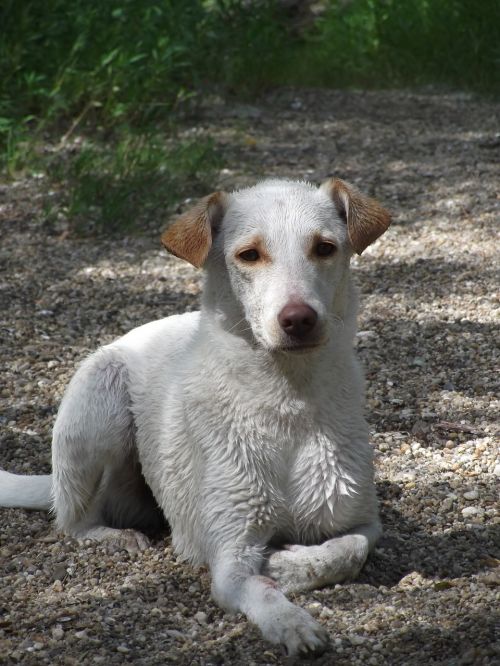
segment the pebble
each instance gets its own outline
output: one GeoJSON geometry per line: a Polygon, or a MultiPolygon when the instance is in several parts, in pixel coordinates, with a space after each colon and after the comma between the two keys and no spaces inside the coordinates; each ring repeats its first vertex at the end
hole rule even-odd
{"type": "Polygon", "coordinates": [[[204,611],[199,611],[194,615],[194,619],[201,625],[206,625],[208,620],[207,615],[204,611]]]}
{"type": "Polygon", "coordinates": [[[462,509],[462,514],[464,517],[468,517],[477,515],[480,513],[480,509],[477,507],[473,506],[469,506],[462,509]]]}
{"type": "Polygon", "coordinates": [[[64,631],[60,625],[56,625],[52,630],[51,634],[53,638],[53,639],[57,641],[62,639],[64,636],[64,631]]]}
{"type": "Polygon", "coordinates": [[[467,500],[474,500],[478,499],[479,495],[478,491],[474,489],[475,490],[468,491],[463,494],[463,497],[467,500]]]}
{"type": "Polygon", "coordinates": [[[354,634],[355,635],[350,635],[348,638],[351,644],[355,646],[359,646],[362,645],[367,642],[367,638],[363,636],[354,634]]]}
{"type": "Polygon", "coordinates": [[[320,616],[322,612],[323,607],[321,603],[317,602],[314,602],[307,604],[306,608],[310,614],[314,617],[320,616]]]}
{"type": "Polygon", "coordinates": [[[62,565],[59,565],[54,569],[52,573],[52,577],[54,581],[62,581],[68,576],[66,566],[65,564],[60,564],[62,565]]]}

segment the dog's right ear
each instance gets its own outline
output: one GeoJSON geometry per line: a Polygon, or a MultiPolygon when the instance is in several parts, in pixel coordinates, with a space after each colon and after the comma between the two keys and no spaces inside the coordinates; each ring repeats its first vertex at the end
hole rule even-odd
{"type": "Polygon", "coordinates": [[[161,241],[168,252],[187,261],[197,268],[202,267],[207,257],[212,244],[213,236],[219,227],[225,213],[227,204],[227,196],[225,192],[218,191],[204,198],[193,207],[178,218],[165,230],[161,237],[161,241]]]}
{"type": "Polygon", "coordinates": [[[348,234],[351,245],[355,252],[360,255],[365,249],[387,230],[391,222],[391,215],[377,201],[364,195],[355,187],[337,178],[332,178],[321,185],[321,189],[332,199],[341,218],[347,225],[348,234]]]}

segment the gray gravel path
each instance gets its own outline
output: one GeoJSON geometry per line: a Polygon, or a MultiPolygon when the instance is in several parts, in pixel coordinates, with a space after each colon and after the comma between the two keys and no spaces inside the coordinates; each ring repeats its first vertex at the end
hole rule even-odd
{"type": "MultiPolygon", "coordinates": [[[[298,596],[298,601],[319,618],[332,635],[332,648],[316,664],[482,665],[498,663],[500,529],[497,511],[500,468],[498,441],[498,236],[500,135],[497,105],[465,95],[393,92],[329,92],[280,90],[246,107],[209,99],[185,134],[213,135],[228,164],[213,187],[235,187],[271,175],[321,180],[333,172],[378,197],[395,213],[394,227],[355,263],[362,308],[357,345],[367,374],[368,414],[373,433],[379,493],[385,534],[357,582],[298,596]]],[[[208,575],[176,561],[167,534],[156,535],[152,549],[135,556],[97,546],[82,547],[54,532],[48,515],[20,510],[0,510],[0,662],[8,664],[275,664],[286,663],[279,651],[263,644],[257,633],[240,617],[228,618],[210,601],[208,575]]],[[[0,467],[22,473],[49,472],[50,431],[59,400],[76,364],[97,346],[146,321],[197,307],[200,275],[160,250],[157,231],[119,239],[81,240],[61,234],[65,226],[44,224],[40,183],[33,179],[0,186],[1,409],[0,467]]]]}

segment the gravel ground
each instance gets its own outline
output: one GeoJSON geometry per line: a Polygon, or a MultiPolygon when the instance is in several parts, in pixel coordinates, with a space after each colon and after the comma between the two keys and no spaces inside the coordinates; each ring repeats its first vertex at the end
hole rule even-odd
{"type": "MultiPolygon", "coordinates": [[[[194,128],[186,127],[186,134],[212,134],[229,164],[213,188],[253,184],[259,177],[277,175],[320,181],[333,172],[381,199],[394,212],[394,227],[354,264],[362,307],[357,345],[367,373],[368,413],[376,459],[377,481],[385,533],[357,582],[300,595],[297,601],[316,615],[332,635],[332,647],[316,664],[451,664],[499,664],[498,625],[500,530],[497,508],[499,474],[496,377],[498,365],[498,284],[495,280],[495,238],[498,221],[498,107],[466,95],[394,92],[366,93],[280,90],[256,101],[254,106],[229,106],[216,99],[208,100],[194,128]]],[[[135,556],[94,546],[83,547],[54,532],[48,515],[20,510],[0,511],[0,662],[8,664],[286,664],[279,650],[264,644],[242,617],[227,617],[210,601],[208,574],[177,562],[167,534],[156,535],[151,548],[135,556]]],[[[60,226],[43,223],[42,180],[25,180],[0,187],[1,249],[1,353],[3,364],[0,467],[22,473],[49,472],[50,431],[62,392],[78,361],[97,346],[146,321],[198,307],[199,273],[161,251],[158,241],[159,228],[142,236],[99,240],[73,239],[60,226]]]]}

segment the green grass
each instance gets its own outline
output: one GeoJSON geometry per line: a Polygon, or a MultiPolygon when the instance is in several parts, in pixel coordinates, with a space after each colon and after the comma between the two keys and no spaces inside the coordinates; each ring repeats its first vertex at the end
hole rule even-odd
{"type": "Polygon", "coordinates": [[[76,230],[94,232],[132,227],[180,196],[196,193],[199,185],[212,177],[218,161],[211,141],[176,144],[176,124],[179,113],[214,91],[250,98],[268,86],[285,84],[336,87],[387,87],[431,84],[495,95],[500,94],[500,6],[497,0],[338,0],[325,2],[326,10],[305,32],[296,34],[274,0],[78,0],[4,0],[0,7],[2,34],[0,49],[0,167],[10,178],[34,169],[44,171],[65,195],[65,208],[76,230]],[[57,150],[43,150],[43,146],[57,146],[57,150]]]}
{"type": "Polygon", "coordinates": [[[284,68],[285,80],[293,84],[319,85],[331,87],[390,87],[440,84],[450,89],[469,90],[495,95],[500,94],[500,4],[496,0],[343,0],[328,3],[329,9],[312,28],[298,47],[288,51],[284,68]]]}
{"type": "Polygon", "coordinates": [[[233,0],[210,2],[199,0],[61,0],[23,0],[5,0],[0,11],[3,33],[0,45],[0,118],[29,122],[35,118],[49,122],[83,114],[107,124],[123,121],[142,123],[167,116],[180,103],[194,94],[208,90],[217,82],[243,89],[256,84],[262,77],[267,58],[272,57],[283,32],[274,16],[270,2],[256,3],[252,8],[233,0]]]}
{"type": "Polygon", "coordinates": [[[111,233],[119,231],[142,230],[158,224],[158,220],[180,198],[205,194],[207,189],[212,186],[215,172],[222,164],[210,140],[170,141],[170,145],[166,145],[164,133],[138,133],[126,128],[114,137],[112,148],[101,141],[86,141],[75,149],[74,145],[68,148],[74,151],[73,158],[68,158],[68,149],[62,149],[53,153],[50,159],[45,159],[45,167],[51,183],[58,193],[51,210],[47,210],[49,217],[61,212],[72,221],[74,230],[79,234],[86,235],[104,232],[111,233]]]}

